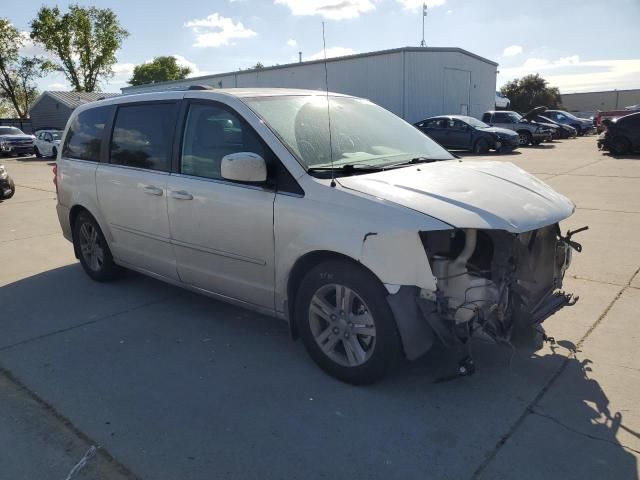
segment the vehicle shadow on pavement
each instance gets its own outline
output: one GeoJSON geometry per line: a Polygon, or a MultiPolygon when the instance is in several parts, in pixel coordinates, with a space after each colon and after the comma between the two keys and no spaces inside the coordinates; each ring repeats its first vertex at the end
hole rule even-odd
{"type": "Polygon", "coordinates": [[[0,364],[121,461],[144,478],[318,478],[340,471],[339,478],[423,478],[417,472],[431,471],[429,478],[468,478],[475,472],[482,478],[638,479],[636,457],[617,440],[620,435],[639,437],[624,424],[621,412],[611,411],[606,394],[596,379],[597,365],[579,357],[571,343],[566,341],[540,352],[479,343],[473,347],[477,374],[444,382],[456,369],[456,353],[439,346],[414,363],[404,362],[383,381],[368,387],[354,387],[329,378],[309,360],[300,341],[290,341],[287,324],[130,272],[114,283],[102,284],[88,280],[77,263],[19,280],[0,288],[0,364]],[[272,460],[287,451],[286,463],[272,460]],[[314,472],[311,476],[296,477],[295,472],[314,472]]]}

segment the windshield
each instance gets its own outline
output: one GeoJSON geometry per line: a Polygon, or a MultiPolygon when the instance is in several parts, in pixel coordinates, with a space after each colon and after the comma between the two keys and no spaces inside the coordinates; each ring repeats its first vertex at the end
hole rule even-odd
{"type": "Polygon", "coordinates": [[[12,127],[0,127],[0,135],[23,135],[24,133],[20,130],[18,128],[12,127]]]}
{"type": "Polygon", "coordinates": [[[519,113],[515,112],[509,112],[507,115],[516,123],[520,122],[523,118],[519,113]]]}
{"type": "Polygon", "coordinates": [[[466,116],[464,117],[460,117],[460,121],[461,120],[473,127],[478,128],[490,128],[490,126],[483,122],[475,118],[466,116]]]}
{"type": "Polygon", "coordinates": [[[286,96],[249,98],[244,100],[268,125],[280,138],[305,167],[329,167],[332,163],[336,167],[352,164],[360,166],[380,167],[421,157],[434,160],[448,160],[453,158],[448,152],[417,129],[395,115],[367,100],[344,97],[329,97],[331,116],[331,146],[330,142],[327,98],[323,96],[303,96],[286,96]]]}

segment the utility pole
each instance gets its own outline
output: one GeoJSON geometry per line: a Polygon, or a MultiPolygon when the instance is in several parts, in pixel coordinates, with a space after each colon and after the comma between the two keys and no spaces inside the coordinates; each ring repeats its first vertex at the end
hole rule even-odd
{"type": "Polygon", "coordinates": [[[423,3],[422,16],[422,40],[420,44],[421,47],[426,47],[425,36],[425,18],[427,15],[427,7],[426,3],[423,3]]]}

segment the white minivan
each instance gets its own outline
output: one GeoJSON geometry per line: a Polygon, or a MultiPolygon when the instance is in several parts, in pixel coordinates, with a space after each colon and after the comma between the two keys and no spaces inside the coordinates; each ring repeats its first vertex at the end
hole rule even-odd
{"type": "MultiPolygon", "coordinates": [[[[122,267],[288,321],[293,336],[302,338],[312,359],[329,374],[352,383],[370,383],[380,378],[400,358],[417,359],[437,341],[451,347],[465,347],[473,337],[509,342],[515,330],[534,328],[573,299],[559,289],[576,243],[560,233],[559,222],[574,213],[573,203],[533,176],[510,163],[460,160],[402,119],[367,100],[339,94],[287,89],[210,89],[192,86],[189,90],[122,96],[80,106],[72,115],[65,130],[55,170],[60,225],[88,276],[99,281],[113,280],[122,267]]],[[[461,373],[468,371],[469,359],[462,361],[461,373]]]]}

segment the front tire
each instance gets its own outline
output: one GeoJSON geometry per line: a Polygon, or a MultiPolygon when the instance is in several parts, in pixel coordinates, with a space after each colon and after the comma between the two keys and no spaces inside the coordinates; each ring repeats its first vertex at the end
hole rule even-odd
{"type": "Polygon", "coordinates": [[[489,152],[489,144],[486,139],[482,138],[481,138],[476,141],[476,142],[473,149],[474,153],[481,154],[485,154],[489,152]]]}
{"type": "Polygon", "coordinates": [[[617,155],[623,155],[629,152],[631,147],[630,143],[628,139],[624,137],[619,136],[612,139],[610,151],[614,154],[617,155]]]}
{"type": "Polygon", "coordinates": [[[95,281],[104,282],[112,280],[117,277],[120,270],[118,266],[114,263],[112,255],[106,240],[99,226],[96,221],[88,212],[84,211],[79,214],[74,223],[73,228],[73,239],[74,247],[78,253],[79,259],[82,266],[86,273],[95,281]]]}
{"type": "Polygon", "coordinates": [[[526,131],[518,131],[519,138],[519,142],[520,146],[525,146],[529,145],[532,141],[532,136],[530,132],[526,131]]]}
{"type": "Polygon", "coordinates": [[[382,378],[396,362],[400,355],[401,345],[394,317],[386,301],[387,292],[379,281],[369,272],[358,266],[345,261],[327,261],[316,266],[304,276],[296,296],[295,305],[295,317],[299,331],[308,353],[317,365],[330,375],[349,383],[361,385],[370,384],[382,378]]]}
{"type": "Polygon", "coordinates": [[[34,154],[36,157],[37,158],[41,158],[42,156],[42,155],[37,147],[34,147],[34,154]]]}
{"type": "Polygon", "coordinates": [[[576,135],[579,136],[583,136],[584,134],[584,133],[580,125],[572,125],[576,130],[576,135]]]}
{"type": "Polygon", "coordinates": [[[52,158],[57,158],[57,156],[58,152],[56,147],[53,147],[52,150],[52,158]]]}

